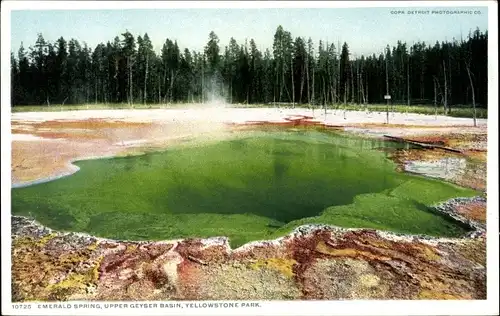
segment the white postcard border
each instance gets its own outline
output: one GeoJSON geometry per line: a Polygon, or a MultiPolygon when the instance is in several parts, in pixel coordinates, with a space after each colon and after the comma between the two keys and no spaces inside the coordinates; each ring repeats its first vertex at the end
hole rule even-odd
{"type": "MultiPolygon", "coordinates": [[[[170,2],[146,1],[3,1],[1,13],[1,83],[1,178],[2,278],[2,314],[11,315],[93,315],[97,313],[104,315],[130,315],[144,312],[151,315],[235,315],[272,315],[276,314],[297,315],[322,315],[326,314],[363,315],[377,314],[382,315],[460,315],[493,314],[498,313],[499,278],[498,249],[498,113],[498,29],[497,2],[491,1],[309,1],[261,1],[257,2],[243,1],[176,1],[170,2]],[[261,307],[217,308],[137,308],[106,309],[90,308],[85,309],[41,308],[37,307],[44,303],[27,303],[11,304],[11,264],[10,251],[11,247],[10,232],[11,139],[10,130],[10,61],[11,29],[10,14],[12,10],[94,9],[116,9],[119,4],[119,9],[198,8],[340,8],[385,7],[399,8],[410,7],[488,7],[488,58],[489,68],[488,99],[488,176],[487,192],[488,196],[487,225],[487,300],[481,301],[315,301],[256,301],[261,307]]],[[[182,301],[181,304],[192,304],[209,303],[204,301],[192,302],[182,301]]],[[[89,304],[94,302],[70,302],[60,304],[89,304]]],[[[157,304],[161,302],[135,302],[157,304]]],[[[236,303],[231,300],[223,303],[236,303]]],[[[121,302],[129,305],[134,302],[121,302]]],[[[59,303],[47,303],[54,306],[59,303]]],[[[105,302],[99,302],[103,307],[105,302]]]]}

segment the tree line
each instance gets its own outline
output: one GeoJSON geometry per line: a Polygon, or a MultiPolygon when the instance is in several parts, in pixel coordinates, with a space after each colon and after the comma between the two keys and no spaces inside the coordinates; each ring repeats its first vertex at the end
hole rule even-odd
{"type": "Polygon", "coordinates": [[[93,49],[75,39],[66,40],[62,36],[54,43],[45,40],[39,33],[35,44],[26,49],[22,43],[16,55],[11,51],[12,105],[36,105],[98,103],[127,103],[131,105],[139,103],[209,102],[213,100],[223,100],[229,103],[275,103],[327,105],[332,104],[368,104],[385,103],[384,95],[391,94],[392,103],[412,105],[426,104],[444,107],[446,112],[454,106],[473,104],[483,108],[487,106],[488,61],[487,50],[487,31],[483,33],[478,29],[469,33],[465,39],[437,42],[432,45],[422,42],[409,44],[399,41],[392,47],[388,45],[380,53],[366,56],[352,53],[347,43],[312,42],[311,38],[294,37],[281,26],[277,26],[272,47],[260,52],[254,39],[240,44],[232,37],[227,46],[221,47],[218,36],[211,31],[203,51],[181,50],[176,41],[166,38],[159,54],[154,51],[152,43],[147,33],[136,37],[128,31],[105,43],[100,43],[93,49]]]}

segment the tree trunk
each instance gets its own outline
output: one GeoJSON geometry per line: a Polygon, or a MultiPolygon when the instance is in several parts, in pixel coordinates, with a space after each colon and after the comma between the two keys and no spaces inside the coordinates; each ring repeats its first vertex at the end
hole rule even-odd
{"type": "MultiPolygon", "coordinates": [[[[119,83],[118,79],[119,63],[117,58],[115,58],[115,73],[114,77],[115,81],[115,96],[118,97],[119,93],[119,83]]],[[[118,101],[117,99],[114,101],[118,101]]],[[[122,100],[121,102],[123,102],[122,100]]]]}
{"type": "Polygon", "coordinates": [[[345,105],[347,101],[347,81],[345,81],[344,84],[344,97],[343,104],[345,105]]]}
{"type": "Polygon", "coordinates": [[[168,92],[167,89],[168,89],[167,84],[167,68],[168,67],[164,66],[164,72],[163,76],[164,88],[165,89],[164,92],[163,102],[164,104],[166,103],[167,93],[168,92]]]}
{"type": "Polygon", "coordinates": [[[327,108],[326,102],[327,103],[326,97],[327,99],[326,86],[325,79],[326,78],[322,77],[323,85],[323,96],[324,112],[326,116],[327,108]]]}
{"type": "Polygon", "coordinates": [[[292,55],[291,57],[290,55],[290,67],[292,86],[292,106],[294,109],[295,105],[295,93],[294,76],[293,59],[292,55]]]}
{"type": "Polygon", "coordinates": [[[409,64],[410,66],[410,61],[408,57],[407,68],[407,104],[409,108],[411,104],[410,87],[410,69],[409,64]]]}
{"type": "Polygon", "coordinates": [[[444,109],[445,115],[448,115],[448,101],[447,96],[448,92],[447,87],[447,83],[446,66],[445,62],[443,59],[443,63],[444,79],[444,109]]]}
{"type": "Polygon", "coordinates": [[[367,77],[366,86],[366,98],[365,100],[367,105],[369,102],[369,81],[367,77]]]}
{"type": "Polygon", "coordinates": [[[424,76],[424,62],[422,61],[421,65],[420,82],[420,99],[424,99],[425,97],[425,93],[424,76]]]}
{"type": "Polygon", "coordinates": [[[146,58],[146,68],[145,72],[144,89],[144,104],[148,103],[147,102],[147,83],[148,71],[148,67],[149,57],[147,53],[146,58]]]}
{"type": "Polygon", "coordinates": [[[331,81],[332,80],[330,87],[330,88],[331,96],[330,94],[331,100],[331,104],[333,105],[335,103],[336,97],[336,84],[335,77],[332,75],[331,81]]]}
{"type": "Polygon", "coordinates": [[[364,81],[363,70],[362,66],[361,66],[360,83],[360,91],[362,99],[362,103],[366,105],[366,98],[364,86],[363,81],[364,81]]]}
{"type": "Polygon", "coordinates": [[[302,103],[302,98],[304,85],[305,81],[304,76],[304,68],[306,67],[302,67],[301,72],[301,81],[300,88],[299,103],[302,103]]]}
{"type": "Polygon", "coordinates": [[[473,122],[475,128],[477,126],[476,117],[476,111],[475,96],[474,87],[473,83],[469,64],[466,64],[466,69],[467,71],[470,84],[472,93],[473,111],[473,122]]]}
{"type": "Polygon", "coordinates": [[[310,93],[310,84],[309,67],[309,54],[310,52],[308,51],[306,59],[306,67],[307,85],[307,101],[309,105],[311,104],[310,93]]]}
{"type": "Polygon", "coordinates": [[[96,76],[95,85],[95,103],[97,106],[98,100],[98,81],[96,76]]]}
{"type": "Polygon", "coordinates": [[[347,86],[347,81],[344,81],[344,88],[343,103],[345,105],[347,101],[347,90],[348,92],[347,88],[348,84],[347,86]]]}
{"type": "MultiPolygon", "coordinates": [[[[389,88],[388,71],[388,63],[387,56],[385,57],[386,63],[385,67],[386,69],[386,95],[389,95],[389,88]]],[[[387,99],[386,102],[386,123],[389,124],[389,99],[387,99]]]]}
{"type": "Polygon", "coordinates": [[[315,67],[313,67],[312,76],[312,89],[311,93],[312,91],[311,101],[311,105],[314,105],[315,99],[314,101],[315,89],[315,67]]]}
{"type": "Polygon", "coordinates": [[[134,103],[133,94],[133,79],[132,64],[130,67],[130,88],[129,86],[130,92],[130,100],[133,108],[133,101],[134,103]]]}
{"type": "Polygon", "coordinates": [[[202,60],[201,71],[201,102],[203,105],[204,101],[204,59],[202,60]]]}
{"type": "Polygon", "coordinates": [[[337,74],[335,74],[335,63],[332,68],[332,75],[331,80],[332,80],[331,84],[332,94],[332,104],[337,103],[336,101],[337,97],[337,82],[336,80],[337,74]]]}
{"type": "Polygon", "coordinates": [[[350,77],[351,81],[351,103],[355,103],[355,94],[354,83],[354,79],[353,77],[354,73],[353,62],[351,62],[351,73],[350,77]]]}
{"type": "Polygon", "coordinates": [[[174,73],[172,68],[171,72],[170,85],[169,93],[170,91],[169,103],[172,103],[173,99],[173,91],[174,77],[174,73]]]}
{"type": "Polygon", "coordinates": [[[282,73],[280,89],[279,98],[278,102],[282,102],[283,87],[285,86],[286,89],[285,82],[285,62],[283,59],[282,66],[282,73]]]}
{"type": "MultiPolygon", "coordinates": [[[[338,56],[339,56],[338,59],[339,59],[337,71],[337,89],[339,92],[340,94],[341,88],[341,50],[340,41],[338,41],[337,44],[337,50],[339,51],[338,56]]],[[[342,95],[338,95],[338,103],[341,103],[340,98],[341,100],[342,95]]],[[[345,103],[345,96],[344,98],[344,105],[345,103]]],[[[345,95],[345,90],[344,92],[344,97],[345,95]]]]}
{"type": "MultiPolygon", "coordinates": [[[[337,74],[336,78],[335,79],[335,101],[333,101],[337,104],[339,104],[341,103],[341,99],[340,90],[341,90],[340,85],[340,74],[337,74]]],[[[340,65],[340,62],[339,63],[340,65]]]]}
{"type": "Polygon", "coordinates": [[[359,62],[357,62],[356,72],[357,82],[357,103],[360,104],[361,102],[361,92],[360,77],[359,66],[359,62]]]}
{"type": "Polygon", "coordinates": [[[127,57],[128,75],[128,87],[129,91],[128,98],[127,97],[129,106],[133,105],[132,104],[132,72],[129,70],[131,69],[130,64],[130,57],[127,57]]]}
{"type": "Polygon", "coordinates": [[[437,79],[434,75],[433,80],[434,78],[434,102],[435,112],[435,116],[437,116],[437,79]]]}
{"type": "Polygon", "coordinates": [[[451,105],[453,104],[452,89],[453,85],[452,84],[452,74],[453,74],[451,66],[450,56],[448,53],[448,66],[449,82],[448,93],[450,98],[448,108],[448,114],[452,113],[451,112],[451,105]]]}

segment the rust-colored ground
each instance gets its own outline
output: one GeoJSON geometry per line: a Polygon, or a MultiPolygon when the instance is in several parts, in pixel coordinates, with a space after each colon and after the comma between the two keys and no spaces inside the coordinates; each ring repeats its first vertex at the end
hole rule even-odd
{"type": "Polygon", "coordinates": [[[14,218],[13,231],[13,301],[53,300],[222,300],[251,299],[255,300],[382,299],[486,299],[485,240],[481,238],[439,242],[431,244],[417,238],[398,239],[369,230],[354,231],[319,228],[291,235],[278,242],[243,247],[238,250],[230,250],[225,239],[205,245],[199,240],[191,239],[169,242],[117,242],[46,231],[21,218],[14,218]]]}
{"type": "Polygon", "coordinates": [[[467,204],[458,206],[455,210],[458,214],[462,215],[467,218],[481,223],[486,224],[486,210],[483,204],[477,203],[469,203],[467,204]]]}
{"type": "Polygon", "coordinates": [[[35,122],[12,122],[12,129],[13,138],[12,145],[12,183],[24,183],[39,179],[48,178],[71,172],[70,162],[79,159],[112,155],[121,155],[134,152],[145,146],[149,148],[163,147],[196,133],[215,131],[219,126],[212,127],[171,122],[167,124],[90,119],[74,121],[70,120],[35,122]],[[35,136],[39,139],[28,138],[23,139],[22,135],[35,136]]]}
{"type": "Polygon", "coordinates": [[[113,154],[117,152],[117,148],[111,147],[109,143],[104,140],[91,139],[93,141],[65,142],[67,141],[23,141],[18,142],[14,141],[12,144],[12,180],[15,184],[30,181],[42,178],[47,178],[72,171],[68,165],[69,162],[82,157],[101,156],[108,154],[113,154]]]}
{"type": "Polygon", "coordinates": [[[439,146],[434,149],[408,149],[395,151],[391,155],[392,159],[398,163],[400,170],[404,170],[404,165],[406,162],[415,161],[436,162],[445,158],[457,158],[466,160],[466,167],[461,172],[446,180],[462,186],[482,191],[486,191],[487,142],[486,134],[481,133],[477,134],[471,134],[467,130],[463,133],[449,133],[433,135],[417,135],[403,137],[407,140],[426,144],[439,146]],[[455,150],[459,152],[453,152],[446,149],[455,150]]]}

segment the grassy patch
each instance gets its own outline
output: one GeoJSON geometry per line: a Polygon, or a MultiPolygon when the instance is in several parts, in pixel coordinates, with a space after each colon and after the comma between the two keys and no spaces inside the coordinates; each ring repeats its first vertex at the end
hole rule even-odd
{"type": "MultiPolygon", "coordinates": [[[[82,110],[139,109],[162,109],[191,107],[197,107],[210,106],[197,103],[183,103],[161,104],[136,104],[130,105],[125,103],[111,104],[105,104],[100,103],[96,104],[61,105],[41,106],[17,106],[11,107],[11,112],[48,112],[59,111],[82,110]]],[[[386,112],[386,104],[369,104],[368,106],[357,104],[328,104],[327,109],[335,109],[357,111],[364,111],[368,108],[370,111],[379,112],[386,112]]],[[[427,106],[417,105],[409,106],[396,104],[390,107],[390,111],[402,113],[414,113],[430,115],[434,115],[436,112],[435,106],[427,106]]],[[[473,108],[470,106],[457,105],[452,107],[448,115],[454,117],[464,117],[473,118],[473,108]]],[[[249,108],[274,107],[274,104],[231,104],[227,106],[238,108],[249,108]]],[[[487,118],[487,109],[483,108],[477,108],[476,111],[477,118],[487,118]]],[[[437,115],[444,115],[444,110],[442,106],[438,106],[437,111],[437,115]]],[[[295,107],[311,108],[311,106],[306,104],[300,104],[295,107]]],[[[325,107],[322,105],[312,106],[318,110],[325,107]]],[[[285,106],[291,108],[291,104],[285,106]]]]}
{"type": "MultiPolygon", "coordinates": [[[[432,106],[426,106],[416,105],[412,106],[402,105],[398,105],[394,105],[389,107],[389,111],[399,113],[413,113],[429,115],[445,115],[443,107],[438,107],[437,110],[432,106]]],[[[363,105],[351,104],[353,105],[333,105],[328,108],[339,109],[345,109],[355,111],[364,111],[367,109],[374,112],[386,112],[386,104],[371,104],[366,107],[363,105]]],[[[453,105],[447,116],[458,117],[473,118],[473,107],[467,107],[461,106],[453,107],[453,105]]],[[[487,109],[481,108],[476,108],[476,118],[487,118],[487,109]]]]}

